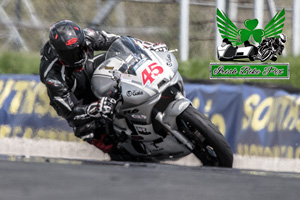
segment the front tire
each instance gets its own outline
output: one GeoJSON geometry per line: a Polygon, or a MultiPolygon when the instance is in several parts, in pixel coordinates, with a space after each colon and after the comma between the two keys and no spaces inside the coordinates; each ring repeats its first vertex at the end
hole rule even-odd
{"type": "Polygon", "coordinates": [[[269,59],[272,55],[273,54],[271,50],[266,49],[264,50],[263,51],[261,55],[261,62],[263,62],[269,59]]]}
{"type": "Polygon", "coordinates": [[[230,146],[223,135],[222,135],[218,129],[209,119],[196,109],[190,105],[182,114],[178,116],[178,126],[180,130],[195,146],[194,150],[192,151],[197,158],[200,159],[204,166],[214,166],[227,167],[231,168],[233,163],[233,154],[230,146]]]}

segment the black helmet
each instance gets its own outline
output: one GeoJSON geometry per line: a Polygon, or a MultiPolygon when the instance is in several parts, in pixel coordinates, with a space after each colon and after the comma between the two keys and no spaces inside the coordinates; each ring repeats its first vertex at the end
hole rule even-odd
{"type": "Polygon", "coordinates": [[[85,48],[85,40],[83,30],[75,23],[71,21],[67,20],[62,21],[58,22],[51,27],[50,28],[49,39],[51,47],[52,47],[60,60],[66,67],[82,68],[85,63],[87,59],[85,48]]]}

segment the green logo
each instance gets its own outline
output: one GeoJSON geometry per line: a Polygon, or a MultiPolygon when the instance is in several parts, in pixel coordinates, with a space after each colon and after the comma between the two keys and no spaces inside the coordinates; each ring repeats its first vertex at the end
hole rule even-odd
{"type": "MultiPolygon", "coordinates": [[[[277,61],[277,55],[282,55],[287,39],[286,35],[282,33],[285,19],[285,10],[283,9],[276,14],[262,30],[257,28],[259,21],[256,19],[247,19],[243,22],[245,28],[237,29],[236,25],[232,22],[224,12],[217,9],[217,26],[223,40],[221,45],[217,47],[217,56],[220,61],[235,61],[242,59],[249,59],[250,61],[254,61],[258,60],[264,62],[268,60],[277,61]]],[[[244,63],[211,63],[210,68],[210,78],[213,79],[224,78],[222,79],[231,78],[249,78],[260,79],[264,78],[271,79],[289,79],[289,63],[280,63],[276,64],[270,63],[264,64],[252,63],[254,64],[242,62],[244,63]]]]}
{"type": "Polygon", "coordinates": [[[271,20],[265,27],[264,29],[255,29],[259,23],[257,19],[245,19],[244,24],[245,28],[240,29],[238,30],[237,28],[224,12],[217,9],[217,26],[221,35],[223,39],[227,38],[231,42],[233,46],[236,46],[242,44],[246,41],[248,41],[253,44],[256,42],[260,44],[263,38],[276,37],[277,39],[282,32],[284,26],[285,14],[285,10],[283,9],[274,16],[271,20]]]}

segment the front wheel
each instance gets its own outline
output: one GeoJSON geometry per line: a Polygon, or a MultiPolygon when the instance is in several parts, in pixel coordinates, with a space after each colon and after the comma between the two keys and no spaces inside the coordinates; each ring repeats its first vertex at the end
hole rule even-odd
{"type": "Polygon", "coordinates": [[[225,138],[218,129],[209,119],[196,109],[190,105],[183,113],[178,116],[177,120],[179,129],[195,146],[194,150],[192,151],[197,158],[200,159],[204,166],[214,166],[227,167],[231,168],[233,163],[233,154],[230,146],[227,142],[225,138]]]}
{"type": "Polygon", "coordinates": [[[266,49],[262,51],[261,56],[261,62],[263,62],[267,60],[272,56],[273,52],[270,50],[266,49]]]}

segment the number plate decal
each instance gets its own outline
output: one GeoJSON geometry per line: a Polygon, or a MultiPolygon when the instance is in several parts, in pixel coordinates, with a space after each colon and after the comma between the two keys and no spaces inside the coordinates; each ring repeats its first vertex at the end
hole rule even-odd
{"type": "Polygon", "coordinates": [[[142,72],[143,85],[150,84],[152,84],[158,76],[159,75],[163,73],[164,71],[164,69],[156,63],[155,62],[151,64],[145,68],[142,72]]]}

